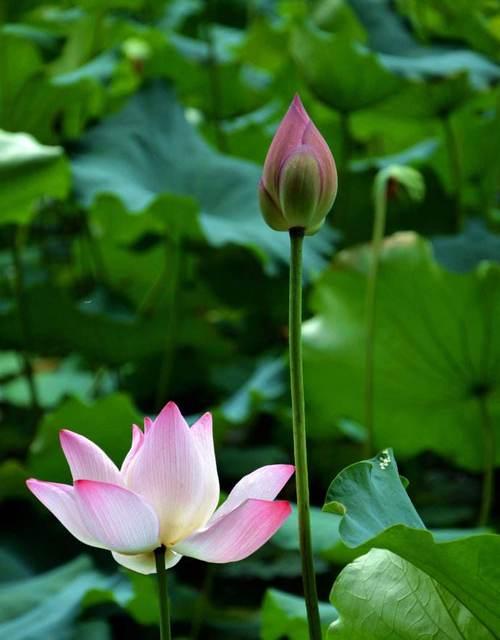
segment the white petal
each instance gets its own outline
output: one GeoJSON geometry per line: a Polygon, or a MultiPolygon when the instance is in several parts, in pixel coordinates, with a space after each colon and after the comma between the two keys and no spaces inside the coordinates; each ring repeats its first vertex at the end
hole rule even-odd
{"type": "Polygon", "coordinates": [[[63,429],[60,433],[60,442],[70,468],[73,480],[78,480],[82,479],[113,483],[114,484],[122,484],[121,476],[117,467],[103,451],[97,445],[87,438],[71,431],[63,429]]]}
{"type": "Polygon", "coordinates": [[[133,425],[132,430],[132,445],[123,462],[120,470],[122,478],[126,479],[128,470],[131,464],[143,443],[144,435],[143,433],[137,425],[133,425]]]}
{"type": "Polygon", "coordinates": [[[208,524],[209,526],[222,517],[226,515],[248,499],[274,500],[278,494],[293,474],[295,469],[293,465],[281,464],[264,466],[245,476],[237,483],[222,506],[215,512],[208,524]]]}
{"type": "Polygon", "coordinates": [[[137,554],[149,551],[159,546],[159,524],[157,516],[151,507],[138,495],[120,486],[96,481],[80,480],[75,483],[75,493],[76,503],[86,527],[89,531],[102,545],[111,550],[121,553],[137,554]]]}
{"type": "Polygon", "coordinates": [[[195,534],[175,545],[173,550],[184,555],[214,563],[223,563],[241,560],[253,553],[265,543],[274,534],[291,512],[290,504],[286,501],[267,501],[250,499],[245,502],[225,516],[219,519],[212,525],[203,531],[195,534]]]}
{"type": "Polygon", "coordinates": [[[201,457],[205,465],[205,491],[206,495],[205,510],[205,516],[207,520],[212,515],[216,508],[219,501],[220,493],[220,488],[216,462],[215,450],[213,437],[212,418],[211,414],[207,412],[192,425],[191,429],[191,433],[194,438],[201,457]]]}
{"type": "Polygon", "coordinates": [[[89,532],[82,519],[75,500],[74,488],[68,485],[57,483],[40,481],[35,479],[29,479],[26,483],[29,489],[75,538],[87,545],[103,548],[103,545],[96,540],[89,532]]]}
{"type": "MultiPolygon", "coordinates": [[[[156,573],[156,566],[154,552],[150,552],[142,554],[130,555],[120,554],[116,552],[112,552],[113,557],[118,563],[131,570],[139,573],[147,575],[156,573]]],[[[178,554],[171,550],[167,550],[165,557],[165,568],[168,569],[176,565],[181,560],[182,555],[178,554]]]]}
{"type": "Polygon", "coordinates": [[[160,520],[160,534],[162,543],[169,546],[203,526],[214,510],[214,490],[212,453],[204,449],[199,443],[207,440],[206,429],[201,427],[193,433],[175,404],[170,401],[161,412],[145,435],[143,444],[128,471],[127,480],[128,486],[143,497],[153,506],[160,520]]]}

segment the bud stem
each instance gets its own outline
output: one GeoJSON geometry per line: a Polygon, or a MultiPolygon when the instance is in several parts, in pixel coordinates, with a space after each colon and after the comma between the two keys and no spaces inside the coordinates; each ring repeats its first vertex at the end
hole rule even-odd
{"type": "Polygon", "coordinates": [[[160,636],[161,640],[171,640],[170,617],[169,602],[167,580],[167,571],[165,567],[165,557],[166,549],[163,545],[154,550],[157,575],[159,600],[160,618],[160,636]]]}
{"type": "Polygon", "coordinates": [[[380,172],[376,177],[374,198],[375,206],[371,246],[371,259],[367,278],[365,312],[366,323],[365,372],[364,405],[365,415],[365,426],[367,433],[364,450],[364,455],[367,459],[374,455],[374,408],[373,404],[374,396],[374,361],[377,282],[380,260],[380,255],[385,232],[387,204],[387,187],[390,176],[380,172]]]}
{"type": "Polygon", "coordinates": [[[304,235],[304,228],[291,228],[290,233],[291,252],[290,265],[289,311],[289,351],[293,429],[294,452],[296,471],[296,482],[299,534],[302,568],[303,586],[307,612],[310,640],[321,640],[322,636],[311,539],[309,495],[305,413],[301,336],[302,316],[302,251],[304,235]]]}

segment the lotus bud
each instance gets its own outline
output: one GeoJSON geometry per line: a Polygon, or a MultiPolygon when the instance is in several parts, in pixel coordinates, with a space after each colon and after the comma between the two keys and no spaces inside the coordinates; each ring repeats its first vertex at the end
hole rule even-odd
{"type": "Polygon", "coordinates": [[[422,176],[416,169],[406,166],[393,164],[385,167],[377,173],[374,184],[374,195],[376,200],[385,198],[390,199],[395,196],[400,185],[405,188],[411,200],[418,202],[424,198],[425,192],[425,184],[422,176]]]}
{"type": "Polygon", "coordinates": [[[320,228],[333,204],[337,191],[337,175],[335,163],[331,151],[305,110],[299,97],[296,94],[274,137],[268,152],[259,186],[260,207],[266,223],[272,228],[279,231],[288,231],[293,228],[303,228],[306,234],[313,234],[320,228]]]}

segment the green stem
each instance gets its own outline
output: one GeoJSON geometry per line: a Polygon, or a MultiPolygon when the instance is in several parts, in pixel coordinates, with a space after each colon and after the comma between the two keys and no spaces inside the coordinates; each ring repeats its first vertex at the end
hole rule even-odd
{"type": "Polygon", "coordinates": [[[167,573],[165,566],[165,557],[166,549],[163,545],[154,551],[158,584],[159,603],[160,615],[160,636],[161,640],[171,640],[170,615],[170,610],[168,594],[167,573]]]}
{"type": "Polygon", "coordinates": [[[156,401],[159,406],[163,406],[170,382],[172,368],[175,348],[174,338],[177,316],[176,311],[178,303],[177,297],[178,291],[182,245],[181,241],[176,233],[172,238],[167,238],[166,243],[166,259],[169,263],[170,267],[169,272],[168,309],[167,313],[166,334],[165,348],[156,391],[156,401]]]}
{"type": "Polygon", "coordinates": [[[216,14],[216,0],[205,0],[205,14],[204,37],[208,51],[207,61],[211,98],[211,117],[218,149],[223,152],[227,152],[227,142],[226,137],[220,123],[221,119],[222,91],[220,80],[216,49],[212,29],[213,20],[216,14]]]}
{"type": "Polygon", "coordinates": [[[494,430],[487,402],[487,395],[480,395],[478,399],[481,426],[483,438],[484,458],[484,467],[482,493],[480,511],[478,521],[478,526],[482,527],[486,526],[490,518],[493,499],[494,475],[495,453],[495,441],[494,430]]]}
{"type": "Polygon", "coordinates": [[[23,370],[28,386],[30,394],[31,406],[34,415],[38,416],[40,409],[38,394],[36,386],[34,372],[30,356],[31,344],[31,335],[28,308],[27,310],[24,289],[24,274],[21,254],[25,239],[26,231],[24,227],[20,227],[13,241],[12,250],[12,255],[14,271],[14,290],[19,321],[19,326],[23,342],[23,346],[20,350],[23,366],[23,370]]]}
{"type": "Polygon", "coordinates": [[[456,135],[449,115],[442,117],[448,157],[455,195],[456,223],[456,229],[459,233],[462,230],[464,221],[464,215],[462,197],[462,164],[460,150],[456,135]]]}
{"type": "Polygon", "coordinates": [[[289,313],[289,349],[294,451],[296,471],[296,482],[300,548],[301,554],[303,584],[308,620],[310,640],[321,640],[322,634],[319,613],[314,564],[311,541],[309,494],[304,392],[303,377],[301,332],[302,322],[302,251],[304,235],[304,228],[292,228],[290,232],[291,253],[290,268],[289,313]]]}
{"type": "Polygon", "coordinates": [[[375,207],[371,246],[372,255],[367,277],[366,300],[366,326],[365,377],[364,400],[365,425],[367,432],[364,448],[364,456],[368,458],[374,455],[374,360],[375,338],[376,302],[377,278],[379,269],[381,249],[385,231],[387,203],[387,183],[384,179],[377,187],[375,193],[375,207]]]}

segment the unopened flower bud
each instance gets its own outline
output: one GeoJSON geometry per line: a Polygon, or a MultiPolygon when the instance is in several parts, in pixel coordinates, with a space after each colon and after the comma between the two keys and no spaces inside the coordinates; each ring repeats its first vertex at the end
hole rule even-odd
{"type": "Polygon", "coordinates": [[[320,228],[333,204],[337,191],[337,174],[334,160],[331,151],[305,110],[299,97],[295,96],[273,139],[265,161],[263,174],[259,186],[259,193],[261,210],[265,220],[270,227],[279,231],[287,231],[293,228],[303,228],[307,234],[313,234],[320,228]]]}

